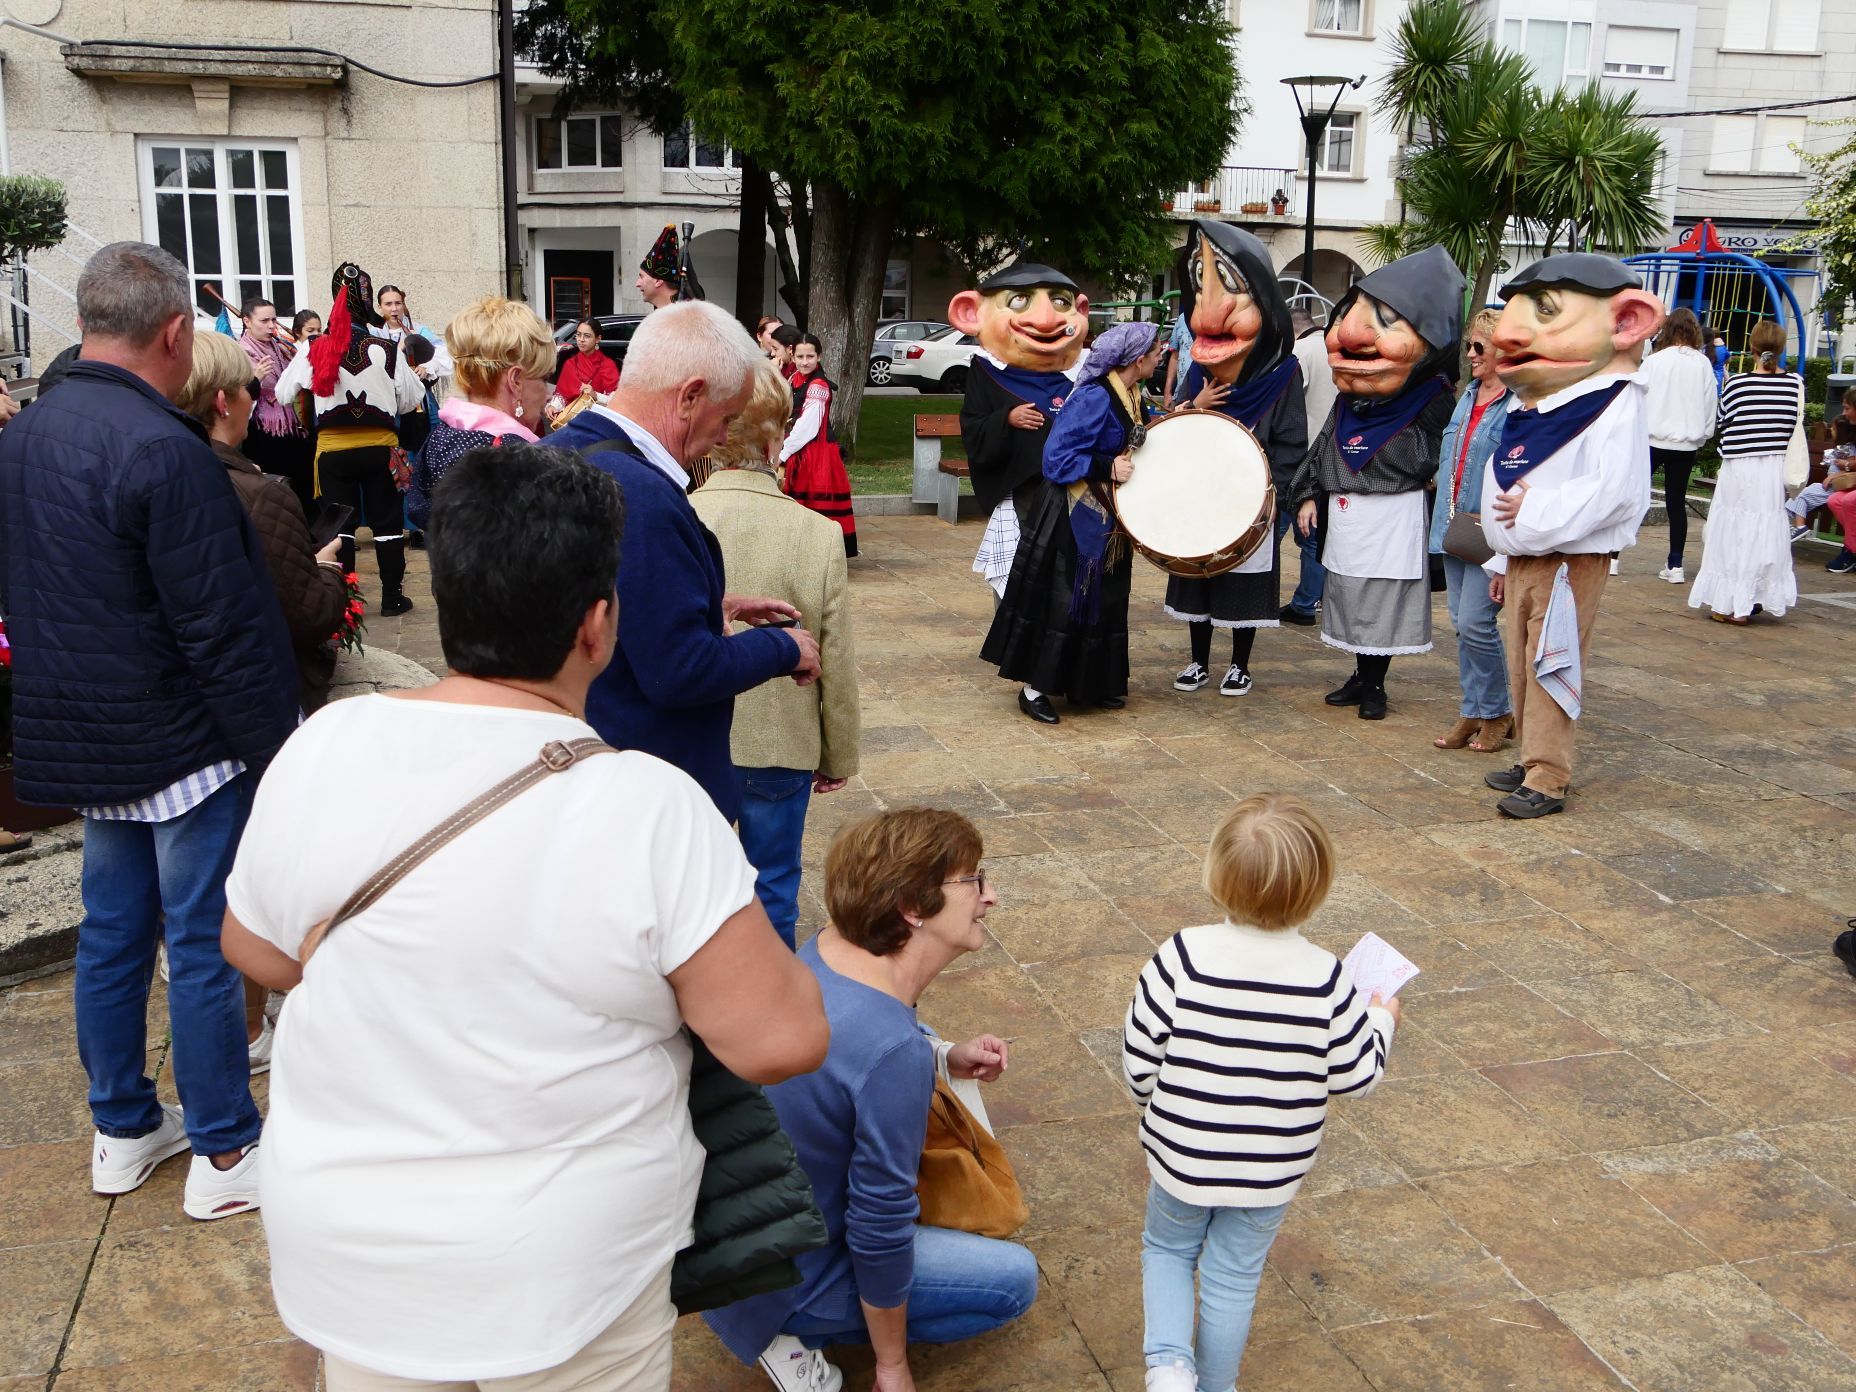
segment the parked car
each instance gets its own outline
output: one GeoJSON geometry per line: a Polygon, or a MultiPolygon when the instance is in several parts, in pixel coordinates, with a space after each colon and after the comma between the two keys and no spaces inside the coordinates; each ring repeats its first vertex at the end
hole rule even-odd
{"type": "Polygon", "coordinates": [[[923,340],[951,327],[943,321],[889,320],[879,324],[874,335],[868,374],[868,384],[872,386],[891,385],[894,354],[907,343],[923,340]]]}
{"type": "MultiPolygon", "coordinates": [[[[643,315],[597,315],[592,317],[599,331],[601,350],[622,368],[630,339],[643,319],[643,315]]],[[[557,356],[555,377],[569,358],[578,352],[572,340],[579,320],[569,319],[557,325],[553,334],[557,356]]]]}
{"type": "Polygon", "coordinates": [[[892,362],[891,385],[914,387],[921,392],[964,393],[971,357],[980,350],[978,338],[950,327],[925,339],[896,345],[892,362]]]}

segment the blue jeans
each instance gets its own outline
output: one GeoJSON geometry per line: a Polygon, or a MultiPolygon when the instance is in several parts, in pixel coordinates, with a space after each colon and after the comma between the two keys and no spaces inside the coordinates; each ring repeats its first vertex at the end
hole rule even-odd
{"type": "Polygon", "coordinates": [[[756,892],[771,922],[789,948],[795,947],[803,833],[811,792],[813,774],[803,771],[778,768],[737,768],[742,794],[737,826],[744,853],[757,872],[756,892]]]}
{"type": "Polygon", "coordinates": [[[1500,609],[1489,597],[1489,575],[1480,567],[1447,554],[1443,556],[1449,613],[1458,637],[1460,686],[1462,694],[1461,713],[1465,718],[1490,719],[1507,714],[1511,709],[1505,653],[1497,622],[1500,609]]]}
{"type": "Polygon", "coordinates": [[[1261,1208],[1203,1207],[1180,1200],[1150,1181],[1142,1254],[1145,1327],[1143,1350],[1149,1368],[1183,1361],[1196,1369],[1199,1392],[1233,1392],[1268,1251],[1288,1209],[1287,1204],[1261,1208]],[[1194,1339],[1194,1269],[1199,1275],[1197,1343],[1194,1339]]]}
{"type": "MultiPolygon", "coordinates": [[[[1293,607],[1304,614],[1312,616],[1324,593],[1326,572],[1317,555],[1319,535],[1312,529],[1306,537],[1297,532],[1296,540],[1301,556],[1300,577],[1290,602],[1293,607]]],[[[1276,516],[1275,539],[1278,547],[1285,532],[1293,528],[1293,515],[1279,506],[1276,516]]]]}
{"type": "MultiPolygon", "coordinates": [[[[910,1343],[953,1343],[974,1337],[1014,1321],[1029,1309],[1037,1295],[1037,1264],[1029,1249],[1014,1243],[936,1227],[918,1226],[915,1231],[913,1277],[907,1300],[907,1338],[910,1343]]],[[[849,1307],[849,1324],[842,1317],[822,1318],[800,1310],[788,1318],[782,1332],[799,1337],[808,1347],[819,1348],[829,1343],[868,1342],[868,1332],[848,1277],[840,1299],[822,1303],[849,1307]]]]}
{"type": "Polygon", "coordinates": [[[80,1056],[90,1081],[89,1100],[96,1129],[107,1137],[134,1138],[155,1130],[163,1121],[155,1089],[145,1070],[147,1007],[158,941],[165,933],[171,978],[168,987],[172,1066],[194,1152],[209,1155],[231,1152],[257,1140],[261,1123],[251,1093],[242,977],[225,960],[219,943],[226,905],[224,887],[250,806],[252,778],[239,777],[180,818],[154,824],[86,819],[81,889],[85,908],[77,945],[74,1002],[80,1056]]]}

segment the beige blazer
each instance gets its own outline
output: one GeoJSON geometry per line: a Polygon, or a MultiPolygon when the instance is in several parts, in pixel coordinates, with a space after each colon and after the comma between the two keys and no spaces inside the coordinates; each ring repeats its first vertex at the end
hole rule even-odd
{"type": "Polygon", "coordinates": [[[836,779],[858,773],[861,727],[842,529],[834,523],[781,493],[772,476],[749,470],[718,470],[689,498],[698,515],[721,543],[729,592],[778,598],[794,605],[820,646],[822,676],[813,686],[799,687],[788,677],[775,678],[735,699],[730,752],[737,767],[808,769],[836,779]]]}

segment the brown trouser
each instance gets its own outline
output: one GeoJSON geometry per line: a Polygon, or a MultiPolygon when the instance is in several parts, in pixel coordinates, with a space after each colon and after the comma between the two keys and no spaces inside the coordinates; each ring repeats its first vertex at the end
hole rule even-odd
{"type": "Polygon", "coordinates": [[[1609,570],[1609,554],[1556,554],[1508,557],[1504,603],[1510,623],[1507,647],[1511,700],[1526,786],[1553,797],[1563,797],[1571,779],[1574,722],[1534,677],[1534,659],[1558,569],[1564,562],[1576,607],[1582,671],[1589,665],[1590,638],[1609,570]]]}

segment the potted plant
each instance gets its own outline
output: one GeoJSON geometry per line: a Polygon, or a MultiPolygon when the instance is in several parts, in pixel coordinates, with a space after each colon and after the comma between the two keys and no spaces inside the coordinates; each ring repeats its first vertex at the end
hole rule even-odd
{"type": "Polygon", "coordinates": [[[1288,211],[1289,204],[1287,196],[1284,190],[1280,188],[1271,196],[1271,212],[1276,216],[1285,216],[1288,211]]]}
{"type": "Polygon", "coordinates": [[[1174,207],[1174,200],[1172,196],[1163,196],[1161,200],[1161,209],[1165,212],[1171,212],[1174,207]]]}
{"type": "Polygon", "coordinates": [[[1201,198],[1194,201],[1195,212],[1217,212],[1221,210],[1221,200],[1217,198],[1201,198]]]}
{"type": "Polygon", "coordinates": [[[15,833],[44,829],[73,820],[77,814],[69,809],[26,806],[18,802],[13,791],[12,708],[12,651],[7,638],[4,620],[0,620],[0,828],[15,833]]]}
{"type": "Polygon", "coordinates": [[[1260,215],[1266,212],[1268,205],[1262,201],[1250,201],[1241,205],[1241,211],[1246,214],[1253,215],[1260,215]]]}

